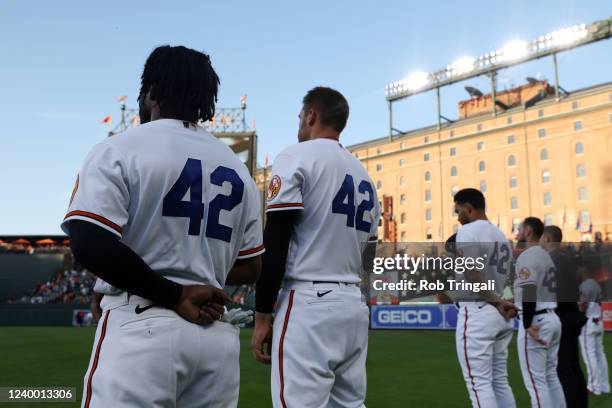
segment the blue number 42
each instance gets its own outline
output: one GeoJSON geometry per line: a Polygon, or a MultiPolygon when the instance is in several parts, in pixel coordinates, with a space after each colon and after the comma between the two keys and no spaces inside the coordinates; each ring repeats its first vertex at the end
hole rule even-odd
{"type": "MultiPolygon", "coordinates": [[[[163,199],[162,208],[162,216],[189,218],[188,235],[200,235],[201,224],[204,214],[204,204],[202,198],[202,165],[200,160],[189,158],[177,180],[163,199]],[[190,194],[188,202],[182,200],[188,190],[190,194]]],[[[218,239],[228,242],[231,241],[232,228],[219,223],[221,210],[231,211],[243,200],[244,184],[234,169],[218,166],[210,175],[210,183],[221,187],[225,181],[231,184],[230,195],[217,194],[209,204],[205,236],[218,239]]]]}
{"type": "Polygon", "coordinates": [[[363,200],[356,209],[355,198],[355,190],[353,177],[347,174],[344,179],[339,191],[337,193],[332,202],[332,213],[343,214],[347,216],[346,226],[365,232],[369,233],[371,228],[371,223],[363,220],[364,213],[374,208],[374,196],[372,184],[364,180],[361,181],[358,188],[359,193],[363,194],[368,193],[368,199],[363,200]]]}

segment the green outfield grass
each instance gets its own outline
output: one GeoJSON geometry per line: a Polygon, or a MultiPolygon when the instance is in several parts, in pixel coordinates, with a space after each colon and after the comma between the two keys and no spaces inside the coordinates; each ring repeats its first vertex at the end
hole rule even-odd
{"type": "MultiPolygon", "coordinates": [[[[417,331],[371,331],[368,361],[368,394],[366,404],[371,408],[383,407],[387,408],[413,406],[420,407],[469,407],[467,394],[455,353],[453,332],[417,331]]],[[[87,365],[93,339],[94,330],[90,328],[52,327],[0,327],[0,386],[69,386],[77,388],[79,398],[82,392],[82,378],[87,365]]],[[[269,368],[258,364],[252,358],[250,352],[250,330],[242,330],[240,407],[249,408],[270,407],[269,384],[269,368]]],[[[522,382],[516,351],[516,344],[513,338],[509,362],[510,381],[519,407],[528,407],[528,397],[522,382]]],[[[612,396],[591,397],[590,407],[612,407],[612,396]]],[[[20,407],[35,406],[74,407],[78,404],[31,404],[19,403],[5,406],[20,407]]],[[[606,334],[605,343],[610,367],[612,367],[612,334],[606,334]]]]}

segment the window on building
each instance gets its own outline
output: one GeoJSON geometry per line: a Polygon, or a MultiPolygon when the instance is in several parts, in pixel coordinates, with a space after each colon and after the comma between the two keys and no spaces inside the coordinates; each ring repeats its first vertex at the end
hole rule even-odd
{"type": "Polygon", "coordinates": [[[588,200],[587,187],[580,187],[578,191],[578,195],[579,201],[586,201],[588,200]]]}
{"type": "Polygon", "coordinates": [[[508,135],[507,138],[507,143],[510,144],[514,144],[515,142],[515,135],[511,134],[513,135],[508,135]]]}
{"type": "Polygon", "coordinates": [[[483,127],[482,128],[482,124],[477,124],[477,131],[481,131],[483,127]]]}
{"type": "Polygon", "coordinates": [[[382,225],[382,218],[379,218],[379,221],[378,226],[381,227],[382,225]]]}
{"type": "Polygon", "coordinates": [[[400,159],[399,160],[399,165],[400,167],[405,165],[405,160],[406,159],[402,158],[400,159]]]}
{"type": "Polygon", "coordinates": [[[481,180],[479,185],[480,189],[480,190],[482,193],[486,193],[487,191],[487,184],[485,180],[481,180]]]}
{"type": "Polygon", "coordinates": [[[582,178],[586,177],[586,173],[585,166],[584,164],[578,164],[576,167],[576,177],[582,178]]]}
{"type": "Polygon", "coordinates": [[[510,166],[511,167],[516,166],[516,157],[514,155],[510,155],[507,160],[508,166],[510,166]]]}
{"type": "Polygon", "coordinates": [[[546,214],[544,217],[544,224],[545,226],[549,226],[554,224],[553,219],[553,218],[552,214],[546,214]]]}
{"type": "Polygon", "coordinates": [[[424,143],[428,143],[429,142],[429,138],[430,137],[426,136],[424,138],[424,143]]]}
{"type": "Polygon", "coordinates": [[[400,219],[400,223],[403,224],[407,223],[406,222],[406,215],[405,213],[401,213],[400,219]]]}
{"type": "Polygon", "coordinates": [[[455,135],[455,134],[454,130],[450,130],[449,134],[449,138],[453,138],[455,135]]]}
{"type": "Polygon", "coordinates": [[[509,181],[509,187],[512,188],[516,188],[518,184],[518,181],[516,176],[510,176],[509,181]]]}
{"type": "Polygon", "coordinates": [[[377,189],[381,189],[382,187],[382,182],[383,181],[379,180],[377,182],[377,189]]]}
{"type": "Polygon", "coordinates": [[[549,170],[543,170],[542,173],[542,183],[549,183],[550,181],[551,174],[549,170]]]}
{"type": "Polygon", "coordinates": [[[457,176],[458,173],[457,168],[456,166],[452,166],[450,172],[451,177],[457,176]]]}
{"type": "Polygon", "coordinates": [[[399,186],[402,187],[405,185],[405,177],[403,176],[402,175],[399,179],[399,186]]]}
{"type": "Polygon", "coordinates": [[[543,202],[545,206],[550,206],[552,202],[551,192],[544,192],[543,197],[543,202]]]}
{"type": "Polygon", "coordinates": [[[584,152],[584,147],[582,142],[577,142],[575,146],[575,154],[583,154],[584,152]]]}
{"type": "Polygon", "coordinates": [[[507,117],[507,124],[512,124],[512,116],[508,116],[510,117],[507,117]]]}
{"type": "Polygon", "coordinates": [[[544,117],[544,111],[543,109],[539,109],[538,112],[538,117],[540,118],[544,117]]]}
{"type": "Polygon", "coordinates": [[[430,181],[431,179],[431,173],[428,171],[427,170],[424,174],[424,181],[430,181]]]}
{"type": "Polygon", "coordinates": [[[578,101],[573,101],[571,107],[572,105],[572,110],[574,110],[578,109],[579,105],[578,101]]]}
{"type": "Polygon", "coordinates": [[[430,157],[430,154],[429,153],[425,153],[424,156],[424,161],[429,161],[430,157]]]}
{"type": "Polygon", "coordinates": [[[511,209],[518,209],[518,198],[516,197],[511,197],[511,209]]]}
{"type": "Polygon", "coordinates": [[[377,148],[376,150],[376,154],[380,154],[381,150],[380,152],[380,148],[377,148]]]}
{"type": "Polygon", "coordinates": [[[581,130],[582,128],[582,121],[580,120],[574,122],[574,130],[577,131],[581,130]]]}
{"type": "Polygon", "coordinates": [[[451,197],[454,197],[455,195],[459,190],[458,186],[452,186],[451,189],[451,197]]]}
{"type": "Polygon", "coordinates": [[[546,137],[546,130],[545,128],[542,128],[538,129],[538,136],[539,138],[543,138],[546,137]]]}
{"type": "Polygon", "coordinates": [[[406,241],[406,233],[407,232],[403,231],[401,233],[401,241],[404,242],[406,241]]]}
{"type": "Polygon", "coordinates": [[[456,154],[456,149],[455,147],[451,147],[450,150],[450,156],[455,156],[456,154]]]}
{"type": "Polygon", "coordinates": [[[431,228],[427,228],[426,233],[426,238],[427,240],[431,240],[432,238],[432,230],[431,228]]]}
{"type": "Polygon", "coordinates": [[[381,163],[377,163],[376,166],[376,171],[382,171],[382,165],[381,163]]]}
{"type": "Polygon", "coordinates": [[[425,217],[426,221],[431,221],[432,219],[432,213],[431,209],[427,208],[429,209],[426,209],[425,213],[425,217]]]}
{"type": "Polygon", "coordinates": [[[517,218],[513,218],[512,223],[512,232],[514,233],[518,232],[518,230],[520,226],[520,219],[517,218]]]}
{"type": "Polygon", "coordinates": [[[484,161],[480,161],[478,165],[478,168],[480,172],[484,172],[486,168],[485,162],[484,161]]]}
{"type": "Polygon", "coordinates": [[[545,149],[541,149],[540,154],[540,160],[545,161],[546,159],[547,161],[549,157],[548,154],[548,150],[544,148],[545,149]]]}
{"type": "Polygon", "coordinates": [[[404,145],[402,141],[399,145],[399,149],[403,149],[404,147],[404,145]]]}
{"type": "Polygon", "coordinates": [[[484,150],[485,144],[483,141],[481,141],[477,143],[477,150],[480,151],[484,150]]]}
{"type": "Polygon", "coordinates": [[[426,202],[430,202],[431,200],[431,190],[427,189],[426,191],[425,189],[425,200],[426,202]]]}
{"type": "Polygon", "coordinates": [[[400,205],[401,205],[405,204],[406,200],[406,196],[405,194],[401,194],[400,199],[400,205]]]}

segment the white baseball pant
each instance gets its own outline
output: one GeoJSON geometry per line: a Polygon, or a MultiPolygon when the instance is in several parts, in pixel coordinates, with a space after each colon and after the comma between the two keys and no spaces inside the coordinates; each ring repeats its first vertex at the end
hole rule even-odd
{"type": "Polygon", "coordinates": [[[456,345],[457,353],[473,408],[512,408],[516,406],[515,400],[510,386],[508,382],[507,366],[508,348],[513,332],[513,320],[508,321],[502,317],[495,307],[485,302],[461,302],[457,320],[456,335],[456,345]]]}
{"type": "Polygon", "coordinates": [[[536,342],[525,330],[522,321],[520,322],[517,343],[520,366],[524,382],[530,396],[532,408],[547,408],[551,407],[562,408],[566,406],[563,390],[557,374],[558,353],[561,334],[561,322],[552,308],[543,314],[535,315],[532,322],[532,326],[540,327],[539,335],[545,341],[546,345],[536,342]]]}
{"type": "Polygon", "coordinates": [[[83,408],[98,407],[169,407],[206,407],[233,408],[237,406],[239,389],[239,329],[227,323],[216,322],[208,326],[201,326],[188,322],[171,310],[153,305],[151,301],[125,293],[117,295],[105,295],[102,301],[103,314],[98,325],[89,366],[84,379],[83,408]]]}
{"type": "Polygon", "coordinates": [[[600,320],[595,321],[590,317],[583,327],[579,340],[581,347],[583,359],[588,373],[587,389],[597,395],[610,392],[610,387],[608,375],[608,369],[607,360],[603,345],[604,330],[600,320]]]}
{"type": "Polygon", "coordinates": [[[369,311],[356,284],[299,282],[285,283],[280,293],[273,328],[271,392],[274,408],[328,408],[363,408],[366,392],[366,374],[365,367],[368,339],[369,311]]]}

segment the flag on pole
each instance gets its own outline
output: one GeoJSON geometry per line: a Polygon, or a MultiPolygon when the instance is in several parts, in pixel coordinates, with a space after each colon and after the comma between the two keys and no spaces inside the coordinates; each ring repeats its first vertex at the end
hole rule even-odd
{"type": "Polygon", "coordinates": [[[121,95],[123,96],[119,96],[116,98],[119,103],[121,104],[125,104],[125,100],[126,101],[128,97],[125,95],[121,95]]]}
{"type": "Polygon", "coordinates": [[[131,118],[131,122],[132,126],[136,126],[140,124],[140,119],[139,115],[135,115],[131,118]]]}
{"type": "Polygon", "coordinates": [[[107,116],[103,119],[101,123],[104,124],[111,124],[112,122],[112,115],[108,115],[110,116],[107,116]]]}
{"type": "Polygon", "coordinates": [[[254,117],[252,123],[252,129],[255,130],[256,128],[256,117],[254,117]]]}
{"type": "Polygon", "coordinates": [[[266,151],[264,158],[264,168],[267,168],[269,163],[269,157],[267,152],[266,151]]]}
{"type": "Polygon", "coordinates": [[[247,99],[247,95],[246,94],[241,96],[240,97],[240,103],[242,108],[245,108],[246,106],[247,99]]]}

